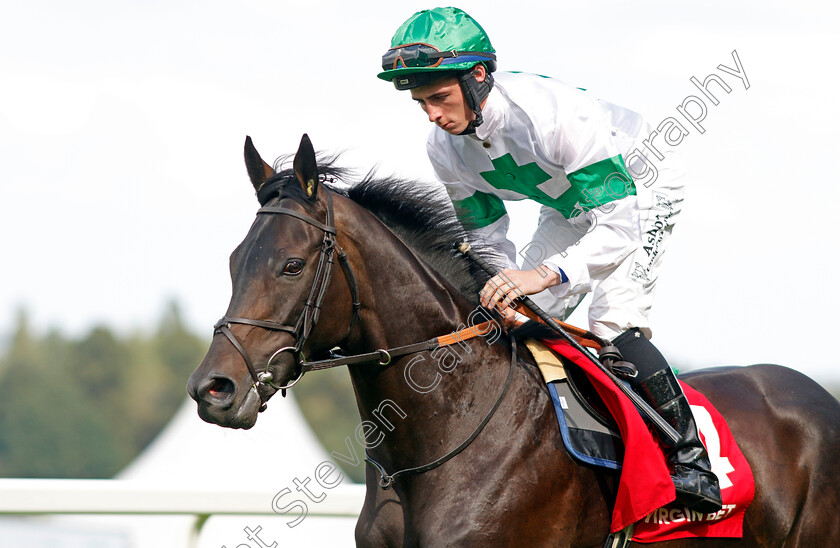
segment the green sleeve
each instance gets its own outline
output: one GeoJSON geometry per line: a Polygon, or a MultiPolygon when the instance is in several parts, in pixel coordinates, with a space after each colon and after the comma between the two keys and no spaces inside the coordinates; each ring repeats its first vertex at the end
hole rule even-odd
{"type": "Polygon", "coordinates": [[[452,202],[458,217],[467,229],[474,229],[483,228],[497,221],[507,214],[503,201],[495,195],[476,191],[473,195],[467,198],[459,200],[454,200],[452,202]]]}
{"type": "Polygon", "coordinates": [[[626,168],[622,156],[618,155],[589,165],[567,175],[574,194],[582,197],[581,202],[587,209],[592,209],[636,193],[635,185],[626,168]]]}

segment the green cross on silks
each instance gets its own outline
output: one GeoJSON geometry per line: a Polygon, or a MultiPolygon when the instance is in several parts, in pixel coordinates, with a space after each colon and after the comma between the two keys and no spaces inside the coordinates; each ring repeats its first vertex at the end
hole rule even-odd
{"type": "Polygon", "coordinates": [[[480,172],[481,177],[495,188],[514,191],[530,198],[541,204],[556,210],[568,219],[574,214],[574,210],[588,210],[635,193],[635,188],[627,172],[620,155],[588,166],[576,172],[567,175],[571,188],[555,199],[537,187],[552,178],[535,161],[521,166],[516,163],[511,154],[508,153],[491,161],[495,170],[480,172]],[[615,192],[606,184],[606,180],[613,180],[615,175],[619,175],[620,192],[615,192]]]}

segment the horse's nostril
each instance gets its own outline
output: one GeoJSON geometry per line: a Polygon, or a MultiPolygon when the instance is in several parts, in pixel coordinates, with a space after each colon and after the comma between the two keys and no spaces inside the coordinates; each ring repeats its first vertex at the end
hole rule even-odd
{"type": "Polygon", "coordinates": [[[212,397],[218,399],[224,399],[232,395],[235,391],[235,387],[232,381],[226,378],[221,377],[213,378],[207,389],[207,393],[212,397]]]}

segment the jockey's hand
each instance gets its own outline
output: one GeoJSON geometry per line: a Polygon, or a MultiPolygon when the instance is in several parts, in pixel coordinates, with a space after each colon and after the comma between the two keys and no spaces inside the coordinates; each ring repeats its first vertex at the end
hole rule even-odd
{"type": "Polygon", "coordinates": [[[496,309],[503,317],[506,324],[511,325],[515,320],[515,305],[514,300],[523,295],[530,295],[538,293],[548,288],[561,283],[561,276],[541,265],[536,270],[521,270],[505,269],[488,280],[479,294],[482,306],[491,309],[496,309]]]}

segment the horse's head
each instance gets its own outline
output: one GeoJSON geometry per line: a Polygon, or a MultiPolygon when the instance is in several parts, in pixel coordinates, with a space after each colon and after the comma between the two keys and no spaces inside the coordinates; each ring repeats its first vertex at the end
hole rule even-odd
{"type": "Polygon", "coordinates": [[[331,284],[337,245],[331,192],[320,184],[315,153],[309,138],[304,135],[293,163],[293,169],[278,173],[262,159],[248,137],[245,144],[245,160],[248,173],[262,207],[243,242],[231,253],[230,264],[233,294],[225,316],[216,324],[213,340],[205,358],[190,378],[187,387],[189,393],[198,403],[199,416],[205,421],[236,428],[249,428],[255,424],[258,412],[274,393],[295,383],[301,376],[302,354],[331,348],[346,336],[351,320],[351,299],[347,284],[331,284]]]}

